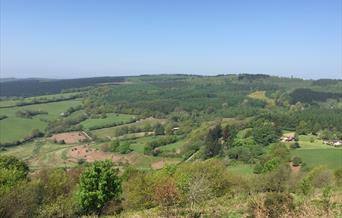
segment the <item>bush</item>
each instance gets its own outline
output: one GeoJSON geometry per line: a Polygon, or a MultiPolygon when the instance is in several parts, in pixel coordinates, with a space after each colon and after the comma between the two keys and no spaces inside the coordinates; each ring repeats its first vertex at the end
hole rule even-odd
{"type": "Polygon", "coordinates": [[[331,170],[327,169],[323,167],[317,167],[313,169],[308,173],[307,178],[310,182],[311,185],[316,188],[321,188],[329,186],[333,184],[334,180],[334,176],[331,170]]]}
{"type": "Polygon", "coordinates": [[[100,214],[105,204],[111,200],[119,200],[122,191],[121,186],[121,181],[118,176],[118,171],[113,168],[113,163],[108,160],[104,161],[96,161],[83,172],[80,179],[79,190],[78,194],[79,198],[79,203],[81,208],[85,214],[92,214],[90,213],[100,214]]]}
{"type": "Polygon", "coordinates": [[[127,154],[133,151],[130,147],[130,144],[128,143],[124,143],[122,144],[118,147],[117,147],[116,151],[122,154],[127,154]]]}
{"type": "Polygon", "coordinates": [[[158,205],[159,204],[165,211],[166,218],[171,216],[170,211],[172,207],[176,206],[179,200],[179,194],[176,185],[175,181],[171,178],[166,178],[165,180],[161,181],[155,186],[154,195],[154,199],[158,205]]]}
{"type": "Polygon", "coordinates": [[[301,158],[297,157],[294,157],[292,160],[292,165],[296,167],[302,164],[302,162],[301,158]]]}
{"type": "Polygon", "coordinates": [[[289,146],[293,149],[301,148],[300,147],[300,146],[298,142],[294,142],[296,143],[293,143],[289,146]]]}
{"type": "Polygon", "coordinates": [[[288,193],[267,193],[265,198],[264,205],[266,210],[267,216],[268,217],[273,218],[277,218],[286,213],[294,209],[293,197],[288,193]]]}
{"type": "Polygon", "coordinates": [[[342,186],[342,168],[338,168],[340,169],[335,170],[334,174],[335,176],[336,184],[340,186],[342,186]]]}

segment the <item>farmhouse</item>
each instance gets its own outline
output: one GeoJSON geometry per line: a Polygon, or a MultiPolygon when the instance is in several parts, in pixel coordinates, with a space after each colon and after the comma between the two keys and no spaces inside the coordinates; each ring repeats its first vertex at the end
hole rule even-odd
{"type": "Polygon", "coordinates": [[[294,141],[295,137],[293,136],[282,136],[281,138],[281,142],[290,142],[294,141]]]}
{"type": "Polygon", "coordinates": [[[323,143],[329,145],[333,146],[338,147],[342,146],[342,140],[335,140],[327,141],[329,140],[324,140],[323,143]]]}

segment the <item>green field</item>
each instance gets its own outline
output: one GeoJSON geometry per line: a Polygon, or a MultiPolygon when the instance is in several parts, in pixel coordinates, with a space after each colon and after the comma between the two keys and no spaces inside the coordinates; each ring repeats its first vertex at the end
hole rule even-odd
{"type": "Polygon", "coordinates": [[[17,103],[22,102],[27,102],[31,101],[35,99],[39,99],[38,100],[43,98],[49,100],[51,100],[55,98],[62,98],[71,97],[77,94],[80,94],[77,92],[75,93],[63,93],[57,94],[45,95],[32,97],[24,98],[13,100],[12,99],[8,100],[0,100],[0,108],[3,107],[11,107],[16,106],[17,103]]]}
{"type": "Polygon", "coordinates": [[[115,133],[117,129],[122,127],[125,126],[142,126],[148,124],[152,125],[158,123],[163,123],[166,121],[162,119],[151,118],[147,118],[134,122],[135,123],[126,124],[118,126],[107,128],[100,129],[91,131],[93,134],[100,138],[109,138],[107,137],[113,138],[115,137],[115,133]]]}
{"type": "Polygon", "coordinates": [[[65,144],[63,145],[51,143],[45,140],[35,140],[37,141],[27,143],[13,147],[7,148],[7,150],[0,153],[2,155],[13,155],[17,157],[26,161],[29,165],[31,169],[46,168],[53,167],[74,166],[75,164],[69,161],[65,161],[63,157],[68,150],[75,145],[71,145],[65,144]]]}
{"type": "Polygon", "coordinates": [[[134,150],[136,152],[140,153],[144,153],[144,149],[146,144],[147,143],[149,142],[157,139],[161,137],[159,136],[148,136],[144,137],[133,140],[130,141],[131,145],[130,143],[130,148],[134,150]]]}
{"type": "Polygon", "coordinates": [[[253,173],[253,165],[245,164],[236,164],[238,165],[228,166],[228,171],[233,172],[239,174],[248,175],[252,175],[253,173]]]}
{"type": "Polygon", "coordinates": [[[180,140],[174,143],[163,146],[160,147],[160,150],[163,151],[175,151],[180,148],[184,145],[184,140],[180,140]]]}
{"type": "Polygon", "coordinates": [[[73,107],[81,104],[81,100],[67,100],[69,101],[54,102],[52,103],[38,104],[26,106],[9,108],[0,108],[0,114],[9,116],[6,119],[0,120],[0,143],[11,142],[23,139],[25,137],[31,134],[32,130],[35,129],[43,130],[48,124],[43,120],[52,120],[58,118],[62,112],[65,112],[69,107],[73,107]],[[37,111],[39,110],[48,112],[48,114],[44,114],[35,116],[31,119],[18,117],[16,115],[16,110],[33,110],[37,111]]]}
{"type": "Polygon", "coordinates": [[[88,119],[80,123],[87,129],[98,126],[110,124],[117,123],[126,123],[131,120],[134,119],[135,116],[134,115],[124,114],[107,114],[107,116],[108,117],[104,118],[88,119]]]}
{"type": "Polygon", "coordinates": [[[301,149],[323,149],[325,148],[328,149],[332,147],[330,146],[322,143],[324,142],[316,136],[310,135],[300,135],[299,138],[299,143],[301,147],[301,149]],[[309,140],[313,140],[312,142],[309,140]]]}
{"type": "Polygon", "coordinates": [[[342,149],[332,148],[330,149],[299,149],[291,150],[291,155],[292,157],[297,156],[301,158],[306,165],[307,166],[311,168],[316,166],[323,165],[328,167],[329,168],[334,169],[341,168],[342,166],[342,149]]]}
{"type": "Polygon", "coordinates": [[[275,104],[274,100],[271,99],[266,96],[266,92],[264,91],[256,91],[248,95],[248,97],[266,102],[269,107],[271,107],[275,106],[275,104]]]}

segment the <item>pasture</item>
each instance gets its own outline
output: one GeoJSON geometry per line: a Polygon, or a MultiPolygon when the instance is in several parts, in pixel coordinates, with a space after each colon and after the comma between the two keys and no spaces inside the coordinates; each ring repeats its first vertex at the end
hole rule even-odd
{"type": "Polygon", "coordinates": [[[231,172],[243,175],[252,175],[253,173],[253,165],[249,164],[236,164],[234,165],[228,166],[228,171],[231,172]]]}
{"type": "Polygon", "coordinates": [[[321,165],[325,166],[331,169],[336,169],[341,167],[342,165],[342,149],[340,148],[323,149],[325,148],[321,149],[295,149],[290,152],[292,157],[297,156],[301,158],[305,164],[309,168],[321,165]]]}
{"type": "Polygon", "coordinates": [[[150,117],[145,119],[139,120],[133,123],[125,124],[118,126],[108,128],[104,128],[91,131],[92,133],[93,134],[100,138],[115,138],[116,136],[115,134],[117,129],[121,128],[122,127],[138,126],[141,127],[145,125],[153,125],[159,123],[165,123],[165,120],[163,119],[159,119],[150,117]]]}
{"type": "Polygon", "coordinates": [[[276,105],[275,104],[274,100],[269,98],[266,96],[266,92],[264,91],[256,91],[248,95],[249,98],[255,99],[263,101],[267,104],[268,107],[272,107],[276,105]]]}
{"type": "Polygon", "coordinates": [[[47,126],[47,120],[53,120],[58,118],[62,112],[64,112],[70,107],[74,107],[82,104],[80,100],[69,100],[67,101],[56,102],[50,103],[38,104],[18,107],[6,108],[0,108],[0,114],[8,116],[9,117],[0,121],[0,143],[13,142],[24,138],[30,135],[33,129],[37,129],[42,130],[47,126]],[[25,110],[44,111],[49,114],[40,114],[35,116],[31,118],[27,118],[17,117],[15,113],[19,110],[25,110]]]}
{"type": "Polygon", "coordinates": [[[80,123],[82,125],[87,129],[99,126],[103,126],[113,124],[123,124],[128,122],[135,118],[135,116],[133,115],[125,114],[121,114],[109,113],[111,114],[106,114],[106,118],[102,118],[88,119],[80,123]]]}
{"type": "Polygon", "coordinates": [[[6,99],[0,100],[0,108],[7,107],[15,107],[17,103],[26,102],[30,102],[34,100],[42,100],[40,99],[48,100],[52,100],[56,99],[72,97],[79,94],[79,92],[73,92],[69,93],[62,93],[58,94],[44,95],[32,97],[23,98],[11,99],[6,99]]]}

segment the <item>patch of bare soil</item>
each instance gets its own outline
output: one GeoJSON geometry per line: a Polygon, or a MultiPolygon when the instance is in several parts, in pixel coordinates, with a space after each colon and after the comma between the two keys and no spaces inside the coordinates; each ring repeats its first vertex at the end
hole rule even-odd
{"type": "Polygon", "coordinates": [[[300,172],[301,168],[301,166],[294,166],[293,167],[292,162],[290,162],[291,172],[295,174],[298,174],[300,172]]]}
{"type": "Polygon", "coordinates": [[[82,132],[67,132],[65,133],[61,133],[52,135],[50,138],[50,139],[55,140],[58,142],[63,141],[67,144],[71,144],[78,143],[84,140],[88,139],[88,137],[82,132]]]}
{"type": "Polygon", "coordinates": [[[157,161],[151,164],[151,168],[155,170],[161,169],[167,165],[168,164],[177,163],[177,161],[167,160],[159,160],[161,161],[157,161]]]}
{"type": "Polygon", "coordinates": [[[160,161],[155,162],[151,164],[151,168],[154,169],[160,169],[164,167],[165,163],[165,161],[164,160],[160,160],[160,161]]]}
{"type": "Polygon", "coordinates": [[[80,159],[84,159],[88,162],[93,162],[99,160],[110,160],[116,163],[129,164],[133,163],[135,159],[135,154],[132,154],[132,153],[124,155],[107,152],[100,151],[90,147],[89,144],[85,144],[87,145],[82,145],[74,147],[69,151],[69,155],[68,155],[71,160],[72,161],[76,162],[80,159]]]}

